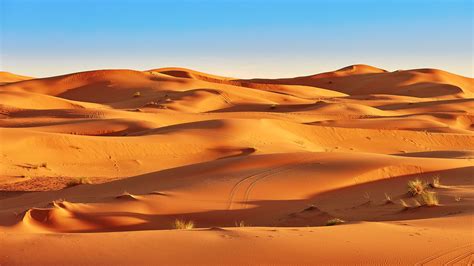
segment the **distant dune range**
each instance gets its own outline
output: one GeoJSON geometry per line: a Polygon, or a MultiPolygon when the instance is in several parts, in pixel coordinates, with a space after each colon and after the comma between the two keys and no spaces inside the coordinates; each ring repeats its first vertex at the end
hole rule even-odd
{"type": "Polygon", "coordinates": [[[31,78],[0,71],[0,265],[33,264],[144,264],[151,261],[164,264],[318,263],[339,264],[468,264],[473,262],[474,183],[474,79],[435,69],[399,70],[392,72],[366,65],[354,65],[338,70],[309,76],[275,79],[240,79],[216,76],[182,68],[163,68],[144,71],[126,70],[97,70],[44,78],[31,78]],[[407,181],[418,178],[431,183],[437,176],[443,185],[430,189],[439,197],[439,207],[418,206],[417,198],[407,193],[407,181]],[[195,222],[195,230],[173,230],[173,222],[177,219],[195,222]],[[335,217],[344,220],[345,224],[326,227],[327,222],[335,217]]]}

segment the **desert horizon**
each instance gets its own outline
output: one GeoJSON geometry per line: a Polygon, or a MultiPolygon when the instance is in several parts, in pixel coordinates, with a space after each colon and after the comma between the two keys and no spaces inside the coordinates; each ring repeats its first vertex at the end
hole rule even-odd
{"type": "Polygon", "coordinates": [[[209,264],[362,264],[472,265],[473,260],[472,232],[474,189],[472,182],[474,167],[474,92],[473,79],[432,68],[390,71],[367,65],[359,64],[313,75],[272,79],[243,79],[223,77],[183,68],[170,67],[141,71],[124,69],[88,71],[43,78],[34,78],[6,72],[0,72],[0,136],[1,140],[0,187],[0,265],[209,264]]]}

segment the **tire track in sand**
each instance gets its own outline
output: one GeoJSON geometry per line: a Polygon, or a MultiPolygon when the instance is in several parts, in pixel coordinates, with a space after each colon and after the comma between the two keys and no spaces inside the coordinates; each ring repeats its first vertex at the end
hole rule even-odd
{"type": "MultiPolygon", "coordinates": [[[[264,176],[273,174],[281,171],[288,167],[295,166],[295,163],[291,163],[286,165],[275,168],[272,168],[261,171],[258,172],[245,177],[241,179],[236,183],[235,183],[230,192],[229,195],[227,210],[231,210],[235,195],[243,183],[255,177],[259,180],[259,176],[264,175],[264,176]]],[[[296,165],[301,165],[301,162],[303,162],[308,159],[303,159],[296,163],[296,165]]],[[[249,188],[247,187],[246,191],[249,188]]]]}
{"type": "Polygon", "coordinates": [[[471,243],[466,245],[460,246],[429,256],[418,262],[414,265],[425,265],[429,264],[438,265],[453,265],[457,263],[470,256],[469,262],[472,262],[472,258],[473,252],[472,247],[474,244],[471,243]],[[437,261],[441,259],[443,261],[437,261]],[[447,260],[447,262],[441,262],[447,260]]]}

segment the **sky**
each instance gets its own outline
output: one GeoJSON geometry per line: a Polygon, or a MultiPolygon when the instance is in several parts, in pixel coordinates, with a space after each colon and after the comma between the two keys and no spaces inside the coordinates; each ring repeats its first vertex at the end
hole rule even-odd
{"type": "Polygon", "coordinates": [[[259,77],[289,77],[307,75],[338,69],[353,64],[367,64],[393,71],[399,69],[436,68],[467,76],[473,77],[473,0],[467,0],[227,0],[63,0],[0,0],[0,70],[36,77],[51,76],[87,70],[121,68],[141,70],[173,66],[185,67],[218,75],[244,78],[259,77]]]}

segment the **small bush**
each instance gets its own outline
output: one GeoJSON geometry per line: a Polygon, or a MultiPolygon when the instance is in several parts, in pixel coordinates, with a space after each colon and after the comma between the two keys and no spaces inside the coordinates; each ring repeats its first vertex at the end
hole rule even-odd
{"type": "Polygon", "coordinates": [[[365,192],[363,196],[364,196],[365,199],[369,202],[371,202],[371,197],[369,193],[367,192],[365,192]]]}
{"type": "Polygon", "coordinates": [[[245,227],[246,226],[244,221],[239,221],[241,222],[235,222],[235,226],[238,227],[245,227]]]}
{"type": "Polygon", "coordinates": [[[176,219],[173,224],[173,227],[176,229],[190,229],[194,228],[194,222],[192,221],[186,221],[184,220],[176,219]]]}
{"type": "Polygon", "coordinates": [[[408,190],[409,192],[412,196],[421,195],[424,191],[426,187],[426,183],[420,180],[421,179],[418,179],[414,180],[410,180],[408,183],[408,190]]]}
{"type": "Polygon", "coordinates": [[[400,200],[400,204],[406,209],[410,208],[410,207],[405,200],[401,199],[400,200]]]}
{"type": "Polygon", "coordinates": [[[329,226],[341,224],[345,223],[346,221],[343,220],[339,218],[333,218],[331,219],[326,222],[326,226],[329,226]]]}
{"type": "Polygon", "coordinates": [[[391,196],[386,193],[384,194],[385,196],[385,203],[388,204],[392,204],[394,203],[391,197],[391,196]]]}
{"type": "Polygon", "coordinates": [[[431,187],[434,188],[441,188],[442,186],[440,182],[440,177],[438,176],[434,177],[433,178],[433,179],[431,183],[430,184],[431,187]]]}
{"type": "Polygon", "coordinates": [[[71,180],[68,182],[66,184],[67,187],[71,187],[83,184],[89,184],[91,183],[88,178],[80,177],[81,178],[76,178],[72,180],[71,180]]]}
{"type": "Polygon", "coordinates": [[[135,97],[140,97],[141,95],[142,94],[138,91],[134,93],[133,96],[133,97],[137,98],[135,97]]]}
{"type": "Polygon", "coordinates": [[[435,206],[439,205],[439,201],[436,193],[434,192],[424,192],[421,194],[421,198],[423,205],[428,206],[435,206]]]}

